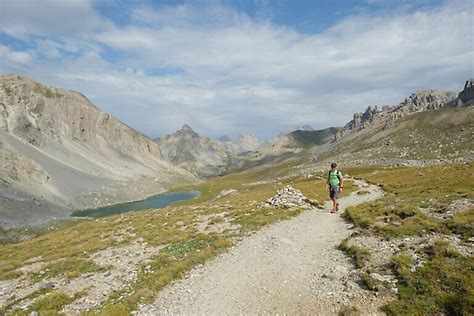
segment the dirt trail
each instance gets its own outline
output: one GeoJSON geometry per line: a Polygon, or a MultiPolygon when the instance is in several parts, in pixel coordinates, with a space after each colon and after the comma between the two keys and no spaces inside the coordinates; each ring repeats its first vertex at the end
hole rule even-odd
{"type": "MultiPolygon", "coordinates": [[[[364,314],[377,314],[377,307],[380,303],[374,293],[362,289],[350,275],[354,270],[353,265],[336,246],[351,233],[350,226],[337,214],[329,214],[329,202],[324,211],[315,209],[308,211],[289,221],[283,221],[265,228],[240,242],[229,251],[217,257],[208,263],[194,269],[183,279],[165,288],[153,304],[141,306],[137,315],[176,314],[210,314],[215,315],[234,314],[318,314],[322,315],[337,314],[343,305],[357,306],[364,314]]],[[[342,212],[346,207],[377,199],[383,194],[378,187],[357,182],[357,184],[370,193],[365,195],[354,194],[340,199],[342,212]]]]}

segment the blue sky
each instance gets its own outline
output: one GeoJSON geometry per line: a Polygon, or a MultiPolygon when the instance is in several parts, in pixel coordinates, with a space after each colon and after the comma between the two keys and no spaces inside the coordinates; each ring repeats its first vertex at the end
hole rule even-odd
{"type": "Polygon", "coordinates": [[[0,0],[0,74],[15,73],[31,77],[44,83],[82,92],[100,108],[151,137],[172,133],[186,123],[203,135],[216,138],[224,134],[235,136],[242,130],[255,132],[260,138],[267,139],[286,129],[306,124],[319,128],[344,125],[355,112],[364,110],[369,105],[396,105],[416,89],[441,88],[459,91],[467,78],[473,77],[474,43],[473,27],[474,6],[472,1],[450,0],[445,1],[425,0],[272,1],[268,0],[213,1],[33,0],[0,0]]]}

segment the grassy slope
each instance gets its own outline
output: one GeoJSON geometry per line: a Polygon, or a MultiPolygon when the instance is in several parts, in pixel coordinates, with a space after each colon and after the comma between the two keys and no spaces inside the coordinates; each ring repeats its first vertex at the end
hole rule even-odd
{"type": "Polygon", "coordinates": [[[326,129],[313,131],[307,131],[299,130],[289,133],[289,137],[290,137],[300,146],[304,148],[308,148],[317,145],[321,145],[329,141],[331,141],[334,136],[339,129],[337,128],[331,127],[326,129]]]}
{"type": "MultiPolygon", "coordinates": [[[[349,208],[346,213],[347,218],[360,226],[364,234],[381,236],[385,238],[398,238],[409,235],[428,235],[434,232],[444,234],[457,234],[466,241],[474,236],[474,209],[472,208],[444,220],[423,214],[419,208],[428,208],[437,213],[444,213],[451,202],[462,199],[474,200],[474,162],[464,164],[440,165],[422,168],[398,168],[378,167],[356,168],[348,171],[353,175],[381,185],[386,192],[384,197],[376,201],[349,208]]],[[[398,280],[399,300],[385,306],[385,311],[391,315],[423,315],[440,313],[466,315],[474,313],[474,257],[465,257],[451,249],[444,242],[439,242],[432,246],[428,246],[423,250],[426,257],[426,263],[414,273],[409,268],[413,263],[411,257],[396,256],[392,258],[392,269],[398,280]]],[[[369,255],[365,249],[348,248],[345,243],[341,248],[353,256],[361,268],[369,255]]]]}
{"type": "MultiPolygon", "coordinates": [[[[101,314],[120,314],[135,309],[139,302],[150,302],[161,288],[196,265],[202,263],[232,245],[235,241],[265,225],[292,218],[300,213],[300,209],[268,208],[261,207],[262,202],[274,195],[277,190],[289,184],[301,190],[308,198],[321,201],[327,199],[322,177],[299,177],[286,179],[279,182],[273,180],[291,170],[293,166],[288,162],[275,167],[225,176],[203,183],[178,189],[197,189],[204,193],[199,199],[182,203],[166,209],[132,212],[120,215],[97,219],[84,220],[73,226],[23,242],[0,246],[0,279],[14,278],[22,274],[16,270],[27,262],[46,262],[45,274],[30,274],[32,278],[37,281],[46,277],[59,276],[72,279],[83,273],[105,269],[95,265],[89,258],[90,254],[106,248],[126,244],[140,237],[150,245],[167,245],[164,249],[147,264],[152,266],[153,273],[145,273],[140,269],[138,280],[132,287],[116,293],[101,306],[101,314]],[[196,228],[194,222],[202,216],[210,216],[209,226],[225,221],[240,225],[240,230],[230,230],[219,233],[204,233],[196,228]],[[234,189],[240,192],[216,199],[216,196],[224,189],[234,189]],[[115,237],[121,231],[123,240],[118,242],[115,237]]],[[[54,311],[59,310],[72,299],[60,292],[53,291],[54,295],[63,300],[63,305],[57,302],[52,306],[51,300],[45,299],[39,311],[54,311]]],[[[344,194],[349,194],[353,188],[348,180],[344,194]]],[[[40,291],[32,294],[38,296],[44,293],[40,291]]]]}
{"type": "Polygon", "coordinates": [[[466,107],[442,109],[417,113],[398,120],[391,126],[386,128],[382,127],[371,130],[362,131],[331,146],[328,150],[320,154],[318,158],[322,160],[333,156],[344,155],[351,159],[368,158],[381,158],[432,159],[461,157],[467,154],[473,155],[474,149],[474,144],[471,140],[474,134],[474,107],[466,107]]]}

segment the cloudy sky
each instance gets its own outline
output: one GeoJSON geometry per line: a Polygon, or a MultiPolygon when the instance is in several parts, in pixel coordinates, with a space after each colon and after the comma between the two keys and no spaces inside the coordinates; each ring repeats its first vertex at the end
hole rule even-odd
{"type": "Polygon", "coordinates": [[[426,88],[441,88],[459,91],[467,78],[474,77],[474,1],[398,0],[237,0],[233,1],[43,0],[0,0],[0,74],[15,73],[28,76],[47,84],[82,92],[100,108],[151,137],[172,133],[186,123],[205,136],[237,135],[242,130],[252,131],[264,139],[277,135],[281,130],[306,124],[319,128],[344,125],[354,113],[372,105],[397,104],[413,91],[426,88]]]}

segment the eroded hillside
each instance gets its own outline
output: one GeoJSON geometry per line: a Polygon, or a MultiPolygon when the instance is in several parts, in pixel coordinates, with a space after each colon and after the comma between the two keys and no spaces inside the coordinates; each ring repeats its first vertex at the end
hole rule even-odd
{"type": "Polygon", "coordinates": [[[82,95],[76,92],[45,86],[30,79],[14,75],[0,76],[0,156],[1,162],[0,177],[2,185],[0,205],[3,225],[10,226],[36,224],[47,219],[67,217],[71,209],[92,207],[139,199],[162,192],[171,186],[196,180],[191,174],[164,161],[158,147],[151,139],[101,111],[82,95]]]}

